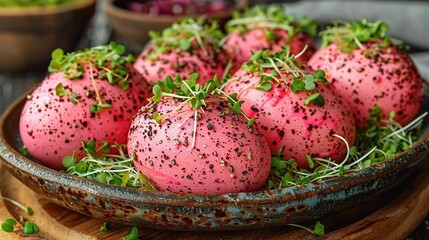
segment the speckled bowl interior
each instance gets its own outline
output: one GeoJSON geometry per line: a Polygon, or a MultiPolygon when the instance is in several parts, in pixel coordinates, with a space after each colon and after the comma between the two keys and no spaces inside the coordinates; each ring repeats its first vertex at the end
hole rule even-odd
{"type": "MultiPolygon", "coordinates": [[[[0,157],[3,161],[3,166],[26,185],[60,205],[70,209],[96,218],[133,225],[163,229],[186,230],[227,230],[264,227],[294,223],[319,219],[350,208],[356,204],[370,199],[402,182],[421,161],[425,159],[429,148],[429,121],[425,121],[425,131],[416,145],[411,149],[392,159],[357,172],[321,182],[274,190],[264,190],[253,192],[203,196],[188,194],[176,194],[153,191],[145,191],[108,185],[80,178],[56,171],[43,166],[36,161],[23,156],[18,150],[23,146],[18,131],[20,113],[25,101],[24,96],[9,107],[0,120],[0,157]]],[[[429,98],[426,90],[426,97],[422,111],[429,111],[429,98]]]]}

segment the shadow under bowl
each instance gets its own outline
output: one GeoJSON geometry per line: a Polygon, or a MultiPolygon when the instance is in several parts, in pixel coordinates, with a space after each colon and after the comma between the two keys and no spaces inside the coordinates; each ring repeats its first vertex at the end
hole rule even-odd
{"type": "Polygon", "coordinates": [[[0,70],[11,71],[29,71],[46,69],[51,59],[51,52],[57,48],[62,48],[66,53],[74,50],[82,34],[95,11],[96,0],[77,0],[73,2],[56,6],[42,7],[0,7],[0,70]]]}
{"type": "MultiPolygon", "coordinates": [[[[424,134],[413,148],[389,160],[365,169],[321,182],[273,190],[212,195],[177,194],[155,191],[148,191],[109,185],[89,180],[50,169],[21,154],[20,150],[23,145],[19,133],[19,120],[21,111],[26,99],[24,95],[8,108],[0,120],[0,158],[8,171],[26,185],[59,205],[86,215],[110,221],[137,226],[174,230],[233,230],[265,227],[310,221],[333,215],[341,211],[346,211],[366,201],[375,200],[389,190],[397,186],[416,169],[417,165],[427,157],[429,146],[429,121],[424,122],[424,134]]],[[[425,112],[429,109],[428,98],[423,104],[425,112]]]]}

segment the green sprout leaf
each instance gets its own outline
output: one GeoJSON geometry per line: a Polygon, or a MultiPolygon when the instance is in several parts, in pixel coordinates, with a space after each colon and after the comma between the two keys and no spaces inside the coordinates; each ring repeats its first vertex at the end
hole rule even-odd
{"type": "Polygon", "coordinates": [[[55,88],[56,95],[61,97],[62,96],[66,96],[67,94],[68,93],[64,91],[63,85],[62,83],[58,83],[55,88]]]}
{"type": "Polygon", "coordinates": [[[9,223],[5,222],[4,222],[2,223],[1,224],[1,229],[5,232],[13,232],[14,230],[14,226],[9,223]]]}
{"type": "Polygon", "coordinates": [[[110,222],[104,222],[102,226],[100,228],[100,232],[106,232],[110,230],[112,226],[112,223],[110,222]]]}
{"type": "Polygon", "coordinates": [[[179,41],[179,46],[182,51],[187,51],[191,48],[192,44],[190,40],[186,39],[182,39],[180,40],[179,41]]]}
{"type": "Polygon", "coordinates": [[[304,102],[305,105],[309,105],[311,102],[316,100],[320,95],[319,93],[315,93],[311,95],[306,98],[304,102]]]}
{"type": "Polygon", "coordinates": [[[247,125],[250,126],[252,126],[257,119],[255,116],[254,118],[250,118],[248,121],[247,125]]]}
{"type": "Polygon", "coordinates": [[[305,89],[305,83],[297,78],[294,78],[294,80],[292,84],[291,85],[291,91],[295,93],[297,92],[305,89]]]}
{"type": "Polygon", "coordinates": [[[16,225],[17,223],[17,221],[13,218],[7,218],[4,222],[9,224],[12,225],[16,225]]]}
{"type": "Polygon", "coordinates": [[[290,41],[296,34],[304,32],[314,37],[317,33],[317,22],[313,19],[308,18],[304,16],[300,19],[291,14],[286,12],[283,6],[278,4],[272,4],[268,6],[259,5],[243,11],[233,13],[233,19],[227,22],[226,28],[229,33],[235,31],[241,32],[242,33],[255,28],[263,28],[268,29],[265,34],[267,40],[272,41],[276,39],[276,37],[273,30],[280,29],[287,31],[289,36],[287,40],[290,41]]]}
{"type": "Polygon", "coordinates": [[[258,86],[257,89],[262,91],[266,91],[266,92],[271,90],[272,88],[272,83],[270,82],[267,82],[263,83],[264,84],[258,86]]]}
{"type": "Polygon", "coordinates": [[[27,215],[32,215],[34,212],[32,208],[30,207],[26,207],[25,211],[27,215]]]}
{"type": "Polygon", "coordinates": [[[373,22],[366,19],[350,22],[340,21],[338,20],[333,22],[333,25],[328,27],[328,28],[320,33],[323,39],[322,48],[332,43],[336,43],[341,51],[350,53],[353,49],[366,49],[363,45],[364,43],[377,42],[383,42],[378,47],[386,47],[391,45],[390,37],[387,33],[390,27],[384,22],[380,21],[373,22]]]}
{"type": "Polygon", "coordinates": [[[28,222],[25,222],[23,230],[22,228],[22,233],[27,234],[31,234],[38,233],[39,231],[39,227],[35,224],[31,222],[27,221],[28,222]]]}
{"type": "Polygon", "coordinates": [[[306,75],[305,78],[304,82],[305,84],[305,90],[309,90],[308,91],[315,89],[316,86],[314,77],[311,75],[306,75]]]}
{"type": "Polygon", "coordinates": [[[126,235],[127,236],[122,237],[122,240],[137,240],[138,238],[138,229],[135,227],[134,226],[131,230],[130,234],[126,235]]]}
{"type": "Polygon", "coordinates": [[[180,21],[172,24],[170,27],[166,28],[161,32],[151,32],[150,35],[152,42],[156,47],[156,49],[153,53],[146,56],[147,59],[155,59],[158,55],[170,50],[190,51],[191,49],[200,48],[206,55],[211,56],[207,50],[206,45],[210,45],[213,49],[218,49],[220,40],[224,38],[224,33],[220,30],[219,25],[216,21],[207,22],[202,18],[197,20],[187,17],[180,21]]]}
{"type": "Polygon", "coordinates": [[[62,161],[63,166],[66,168],[72,167],[72,166],[76,165],[77,161],[77,159],[74,154],[74,152],[72,156],[65,156],[62,161]]]}
{"type": "Polygon", "coordinates": [[[325,234],[325,228],[323,224],[318,221],[317,220],[317,224],[316,222],[313,232],[312,230],[312,233],[318,236],[324,236],[325,234]]]}

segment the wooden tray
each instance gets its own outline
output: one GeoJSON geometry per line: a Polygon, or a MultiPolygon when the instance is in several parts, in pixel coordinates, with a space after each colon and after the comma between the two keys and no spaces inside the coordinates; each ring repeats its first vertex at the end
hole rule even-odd
{"type": "MultiPolygon", "coordinates": [[[[28,216],[22,211],[7,202],[0,201],[0,222],[11,216],[17,219],[23,217],[37,224],[40,228],[40,233],[31,235],[24,235],[18,228],[12,233],[6,233],[0,230],[0,239],[77,239],[81,240],[88,239],[119,239],[130,232],[131,227],[113,223],[113,228],[107,232],[98,231],[105,221],[91,218],[56,205],[52,203],[47,199],[31,190],[11,175],[0,165],[0,196],[8,197],[31,207],[34,211],[34,215],[28,216]]],[[[418,169],[415,175],[406,186],[404,190],[380,209],[358,220],[354,219],[338,228],[340,222],[344,222],[344,217],[333,216],[321,221],[325,225],[327,233],[323,237],[329,239],[403,239],[410,235],[429,213],[429,160],[425,160],[418,169]]],[[[247,239],[313,239],[318,237],[303,230],[286,226],[240,231],[210,232],[182,232],[150,229],[142,227],[139,228],[139,239],[247,239]]]]}

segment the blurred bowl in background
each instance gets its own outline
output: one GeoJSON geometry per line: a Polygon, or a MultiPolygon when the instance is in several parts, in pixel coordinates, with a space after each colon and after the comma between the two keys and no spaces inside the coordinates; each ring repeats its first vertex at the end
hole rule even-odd
{"type": "Polygon", "coordinates": [[[56,6],[42,7],[0,7],[0,71],[30,71],[46,69],[51,59],[51,52],[57,48],[62,48],[66,52],[72,51],[77,45],[82,34],[95,11],[96,0],[78,0],[56,6]]]}
{"type": "MultiPolygon", "coordinates": [[[[197,18],[203,16],[208,19],[216,19],[223,23],[227,21],[231,17],[233,12],[243,9],[248,4],[248,0],[228,0],[221,1],[229,4],[227,8],[220,8],[217,10],[207,11],[203,13],[199,13],[195,12],[191,13],[187,13],[188,9],[184,8],[178,10],[183,12],[183,14],[174,15],[174,5],[171,10],[166,6],[159,6],[161,1],[152,1],[158,7],[165,7],[162,9],[157,9],[153,8],[147,9],[143,9],[146,1],[108,0],[108,1],[105,7],[106,14],[113,28],[113,33],[127,41],[132,45],[131,48],[139,48],[138,51],[151,39],[148,34],[150,30],[157,31],[161,31],[165,28],[187,16],[191,16],[197,18]],[[167,10],[173,11],[171,12],[165,10],[167,10]]],[[[176,2],[190,2],[185,0],[180,1],[176,0],[176,2]]],[[[175,1],[170,1],[170,4],[175,1]]]]}

